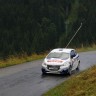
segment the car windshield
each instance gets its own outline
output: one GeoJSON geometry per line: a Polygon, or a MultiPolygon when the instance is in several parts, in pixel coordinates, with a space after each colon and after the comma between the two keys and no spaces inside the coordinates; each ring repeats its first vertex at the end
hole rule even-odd
{"type": "Polygon", "coordinates": [[[64,59],[68,59],[69,58],[69,54],[64,52],[54,52],[50,53],[47,57],[47,59],[52,58],[57,58],[64,59]]]}

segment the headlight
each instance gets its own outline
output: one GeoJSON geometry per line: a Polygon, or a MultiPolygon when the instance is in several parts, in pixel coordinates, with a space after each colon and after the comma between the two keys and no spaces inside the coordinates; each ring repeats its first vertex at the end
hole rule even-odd
{"type": "Polygon", "coordinates": [[[45,66],[48,65],[44,62],[41,64],[45,66]]]}
{"type": "Polygon", "coordinates": [[[64,62],[66,63],[62,64],[62,66],[69,66],[71,64],[68,62],[64,62]]]}

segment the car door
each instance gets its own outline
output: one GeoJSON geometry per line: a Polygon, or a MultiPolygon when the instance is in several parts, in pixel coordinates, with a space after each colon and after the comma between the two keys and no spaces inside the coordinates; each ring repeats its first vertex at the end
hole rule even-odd
{"type": "Polygon", "coordinates": [[[75,70],[77,68],[78,64],[78,59],[77,61],[78,55],[75,50],[72,50],[71,53],[72,66],[72,70],[75,70]]]}

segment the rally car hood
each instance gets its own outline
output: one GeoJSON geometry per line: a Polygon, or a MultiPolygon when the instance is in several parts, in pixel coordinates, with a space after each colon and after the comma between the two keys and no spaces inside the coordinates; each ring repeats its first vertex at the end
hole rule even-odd
{"type": "Polygon", "coordinates": [[[55,58],[51,58],[49,59],[45,58],[45,60],[44,60],[47,65],[61,65],[68,61],[68,59],[64,60],[65,59],[55,58]]]}

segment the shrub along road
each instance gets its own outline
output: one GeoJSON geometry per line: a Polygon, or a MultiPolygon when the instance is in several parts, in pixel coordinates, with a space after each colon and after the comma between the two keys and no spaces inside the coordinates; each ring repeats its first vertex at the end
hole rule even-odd
{"type": "MultiPolygon", "coordinates": [[[[0,70],[0,96],[39,96],[43,94],[43,93],[47,91],[51,88],[55,86],[68,79],[70,77],[66,76],[56,75],[52,75],[42,76],[41,73],[41,64],[43,60],[39,60],[31,62],[30,62],[23,64],[9,67],[1,69],[0,70]]],[[[82,71],[86,69],[95,64],[96,64],[96,51],[92,51],[88,52],[83,52],[79,54],[80,56],[81,63],[81,67],[80,70],[82,71]]]]}

